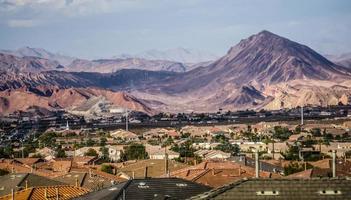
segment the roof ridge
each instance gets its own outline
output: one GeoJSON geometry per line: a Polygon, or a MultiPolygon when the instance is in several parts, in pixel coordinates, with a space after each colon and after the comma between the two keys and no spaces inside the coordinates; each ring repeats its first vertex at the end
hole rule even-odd
{"type": "Polygon", "coordinates": [[[198,175],[193,178],[192,181],[196,181],[197,180],[202,176],[209,172],[210,171],[214,169],[204,169],[206,170],[202,172],[198,175]]]}
{"type": "Polygon", "coordinates": [[[23,182],[29,175],[29,173],[26,173],[24,177],[23,175],[23,177],[16,186],[20,186],[23,182]]]}

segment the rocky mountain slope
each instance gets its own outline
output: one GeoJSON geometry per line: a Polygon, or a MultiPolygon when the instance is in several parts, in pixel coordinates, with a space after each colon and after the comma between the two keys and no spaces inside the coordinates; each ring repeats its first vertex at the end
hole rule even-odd
{"type": "Polygon", "coordinates": [[[18,89],[6,90],[0,92],[0,113],[3,114],[11,113],[19,110],[24,111],[33,107],[38,107],[50,110],[57,109],[73,110],[78,107],[84,104],[88,101],[94,98],[103,98],[110,102],[113,105],[150,114],[156,113],[141,101],[130,95],[122,92],[115,92],[101,89],[85,88],[72,88],[62,89],[55,87],[49,87],[39,86],[35,88],[29,88],[23,87],[18,89]]]}
{"type": "Polygon", "coordinates": [[[68,56],[63,55],[55,53],[52,53],[44,49],[40,48],[23,47],[13,51],[9,50],[0,50],[0,53],[9,54],[19,57],[36,57],[45,59],[58,62],[60,64],[63,66],[69,65],[75,58],[68,56]]]}
{"type": "Polygon", "coordinates": [[[183,63],[177,62],[161,60],[148,60],[140,58],[127,58],[123,59],[109,59],[91,60],[93,61],[78,59],[74,60],[67,68],[68,71],[74,71],[78,72],[81,71],[88,72],[111,73],[115,72],[122,69],[136,69],[154,71],[163,71],[180,72],[184,72],[188,69],[183,63]]]}
{"type": "MultiPolygon", "coordinates": [[[[181,74],[156,85],[154,85],[144,92],[140,91],[134,93],[139,97],[148,99],[162,96],[169,108],[173,107],[173,102],[176,102],[176,106],[181,109],[192,110],[190,109],[203,111],[208,110],[214,111],[220,108],[234,110],[251,108],[255,109],[266,108],[276,109],[287,107],[288,104],[270,104],[276,97],[277,93],[268,93],[269,88],[284,83],[289,86],[293,80],[301,83],[293,86],[298,90],[304,88],[305,84],[309,84],[310,91],[318,87],[320,81],[329,81],[327,88],[336,86],[350,79],[351,70],[344,67],[336,65],[313,50],[308,47],[266,31],[263,31],[259,33],[241,41],[240,43],[231,48],[226,55],[206,67],[200,67],[186,73],[181,74]],[[180,102],[178,97],[183,97],[180,102]]],[[[327,93],[321,87],[314,96],[302,98],[299,104],[312,104],[317,105],[326,104],[324,97],[315,99],[320,96],[333,96],[334,99],[339,99],[344,93],[327,93]]],[[[298,106],[298,101],[289,105],[289,107],[298,106]]],[[[348,96],[349,85],[343,90],[348,96]]]]}
{"type": "Polygon", "coordinates": [[[349,68],[351,68],[351,53],[344,53],[346,54],[338,55],[326,55],[327,58],[334,62],[334,63],[339,65],[342,66],[349,68]]]}
{"type": "Polygon", "coordinates": [[[37,72],[53,70],[59,70],[63,68],[62,64],[61,66],[57,61],[54,61],[37,57],[20,57],[9,54],[0,53],[0,71],[11,72],[37,72]]]}
{"type": "MultiPolygon", "coordinates": [[[[41,86],[53,86],[65,91],[77,88],[85,88],[89,90],[96,90],[93,96],[98,97],[102,96],[111,102],[121,97],[102,91],[109,89],[122,92],[126,91],[133,96],[132,101],[140,104],[126,105],[143,110],[137,105],[141,104],[152,110],[172,112],[213,112],[221,108],[227,110],[264,109],[274,109],[289,108],[308,104],[326,106],[340,103],[347,104],[351,103],[351,69],[335,64],[308,47],[267,31],[263,31],[241,41],[230,49],[224,56],[213,62],[199,65],[194,69],[183,73],[169,72],[179,70],[171,70],[161,63],[140,59],[121,59],[99,60],[94,61],[76,60],[67,68],[74,71],[101,71],[114,73],[79,72],[47,71],[36,65],[28,67],[36,73],[30,73],[31,70],[18,70],[21,72],[14,72],[5,69],[16,68],[9,62],[3,60],[1,65],[4,70],[0,73],[0,90],[4,92],[23,90],[34,94],[39,98],[51,99],[47,93],[36,89],[41,86]],[[136,69],[124,69],[132,67],[157,71],[151,71],[136,69]],[[114,72],[115,69],[122,69],[114,72]]],[[[3,105],[8,105],[12,100],[8,98],[3,101],[3,105]]],[[[60,107],[68,107],[63,104],[59,102],[60,107]]],[[[169,66],[173,66],[174,62],[169,62],[169,66]]],[[[18,63],[17,58],[10,58],[18,63]]],[[[73,101],[71,105],[76,105],[73,101]]]]}
{"type": "Polygon", "coordinates": [[[184,48],[178,47],[180,48],[175,48],[163,50],[159,50],[153,49],[154,50],[149,50],[132,55],[128,54],[124,54],[117,56],[114,57],[116,58],[141,58],[151,60],[164,60],[176,62],[187,63],[196,63],[212,61],[218,59],[218,56],[214,54],[209,52],[191,49],[184,48]]]}

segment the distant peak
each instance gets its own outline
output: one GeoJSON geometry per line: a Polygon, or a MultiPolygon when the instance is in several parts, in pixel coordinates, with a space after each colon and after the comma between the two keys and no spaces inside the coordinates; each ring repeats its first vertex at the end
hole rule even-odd
{"type": "Polygon", "coordinates": [[[280,36],[269,31],[265,30],[262,31],[257,34],[256,35],[256,36],[269,37],[279,37],[280,39],[280,36]]]}

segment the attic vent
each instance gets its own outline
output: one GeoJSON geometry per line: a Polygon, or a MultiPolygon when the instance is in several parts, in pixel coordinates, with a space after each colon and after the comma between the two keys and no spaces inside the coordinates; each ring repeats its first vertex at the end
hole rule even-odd
{"type": "Polygon", "coordinates": [[[272,190],[274,191],[259,191],[255,193],[258,195],[268,195],[272,196],[275,195],[279,195],[279,191],[278,191],[272,190]]]}
{"type": "Polygon", "coordinates": [[[176,186],[179,187],[186,187],[188,185],[185,183],[177,183],[176,186]]]}
{"type": "Polygon", "coordinates": [[[340,190],[321,190],[320,192],[319,190],[319,194],[324,195],[341,195],[342,194],[340,190]]]}

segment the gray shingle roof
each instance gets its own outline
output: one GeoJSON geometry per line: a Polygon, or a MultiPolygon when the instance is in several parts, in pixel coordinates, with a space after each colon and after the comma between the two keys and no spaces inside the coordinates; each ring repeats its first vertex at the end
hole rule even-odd
{"type": "Polygon", "coordinates": [[[64,183],[33,174],[18,173],[16,174],[9,174],[2,176],[0,176],[0,196],[6,195],[11,193],[11,189],[13,189],[16,191],[21,190],[19,189],[25,188],[26,184],[26,180],[27,182],[27,186],[29,187],[44,186],[63,185],[67,185],[64,183]]]}
{"type": "Polygon", "coordinates": [[[316,199],[316,200],[323,199],[351,199],[351,179],[345,178],[344,179],[338,178],[331,179],[329,178],[320,178],[318,179],[290,179],[292,180],[284,179],[245,179],[200,195],[194,197],[191,199],[208,199],[233,200],[238,199],[242,200],[253,199],[307,199],[311,200],[316,199]]]}
{"type": "Polygon", "coordinates": [[[87,200],[98,199],[110,200],[115,199],[123,199],[123,195],[127,199],[141,199],[145,200],[152,199],[186,199],[199,194],[210,190],[212,188],[200,184],[181,179],[175,178],[152,178],[150,179],[138,179],[130,180],[124,183],[96,192],[91,193],[78,199],[83,199],[87,200]]]}

